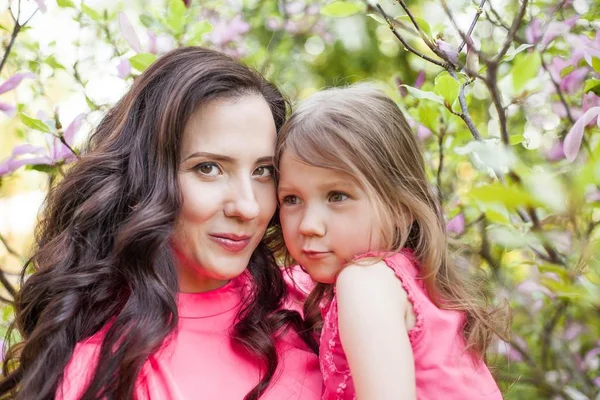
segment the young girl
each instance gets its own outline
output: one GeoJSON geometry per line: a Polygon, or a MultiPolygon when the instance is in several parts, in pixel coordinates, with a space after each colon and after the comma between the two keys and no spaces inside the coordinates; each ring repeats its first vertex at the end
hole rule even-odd
{"type": "Polygon", "coordinates": [[[444,223],[426,177],[423,158],[419,146],[402,113],[395,103],[377,90],[361,85],[342,89],[332,89],[320,92],[301,104],[282,129],[276,152],[276,161],[280,174],[278,194],[283,235],[290,256],[306,270],[317,284],[305,306],[306,317],[310,319],[321,306],[320,364],[325,384],[324,399],[390,400],[394,399],[447,400],[502,399],[501,394],[484,361],[485,352],[495,331],[489,311],[481,305],[472,287],[465,280],[466,271],[462,271],[448,260],[444,223]]]}

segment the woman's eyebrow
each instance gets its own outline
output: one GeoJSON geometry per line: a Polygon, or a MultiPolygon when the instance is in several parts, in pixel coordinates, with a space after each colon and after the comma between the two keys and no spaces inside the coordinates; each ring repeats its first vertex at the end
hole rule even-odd
{"type": "Polygon", "coordinates": [[[207,152],[194,152],[185,158],[184,161],[185,161],[189,159],[199,157],[208,158],[213,160],[231,163],[233,163],[235,160],[231,157],[219,154],[207,152]]]}

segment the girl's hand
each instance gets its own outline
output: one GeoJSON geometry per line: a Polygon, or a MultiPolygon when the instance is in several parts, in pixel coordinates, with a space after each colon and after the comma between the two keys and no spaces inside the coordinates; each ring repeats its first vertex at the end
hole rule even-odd
{"type": "Polygon", "coordinates": [[[338,305],[338,320],[341,342],[348,360],[358,400],[411,400],[416,399],[416,387],[413,355],[406,322],[406,315],[411,306],[400,281],[383,260],[371,265],[349,265],[340,272],[336,282],[336,293],[338,305]]]}

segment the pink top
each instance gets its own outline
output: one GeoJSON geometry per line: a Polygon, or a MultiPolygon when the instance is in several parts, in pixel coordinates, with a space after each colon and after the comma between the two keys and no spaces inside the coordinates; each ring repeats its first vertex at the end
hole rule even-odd
{"type": "MultiPolygon", "coordinates": [[[[221,288],[209,292],[192,294],[180,293],[178,297],[179,324],[171,339],[166,341],[158,352],[150,357],[144,366],[136,384],[135,393],[138,400],[185,400],[201,398],[207,400],[241,400],[258,383],[260,367],[257,362],[234,351],[229,336],[245,290],[247,278],[238,277],[221,288]]],[[[317,356],[308,349],[295,332],[290,330],[278,344],[279,366],[275,376],[261,400],[277,400],[290,399],[315,400],[320,398],[322,391],[322,379],[319,369],[317,356]]],[[[66,369],[62,384],[57,393],[57,400],[78,400],[91,378],[106,328],[91,337],[77,344],[73,356],[66,369]]],[[[290,300],[286,308],[298,308],[290,300]]]]}
{"type": "MultiPolygon", "coordinates": [[[[427,295],[422,282],[418,277],[416,262],[407,251],[384,259],[385,263],[395,272],[396,276],[401,282],[413,307],[416,318],[416,326],[409,331],[409,338],[414,356],[417,399],[422,400],[477,400],[481,399],[492,400],[502,399],[501,393],[484,362],[476,361],[465,352],[465,342],[461,334],[464,318],[460,312],[440,309],[434,305],[427,295]]],[[[338,328],[337,301],[335,297],[322,310],[324,324],[320,341],[320,364],[325,386],[323,400],[354,400],[356,396],[348,363],[340,339],[338,328]]]]}

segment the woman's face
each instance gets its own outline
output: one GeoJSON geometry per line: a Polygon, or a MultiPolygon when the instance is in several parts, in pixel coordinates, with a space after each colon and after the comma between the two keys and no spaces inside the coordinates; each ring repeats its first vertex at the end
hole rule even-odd
{"type": "Polygon", "coordinates": [[[184,130],[178,179],[183,200],[183,204],[175,229],[172,242],[176,255],[181,292],[200,292],[218,288],[239,275],[245,270],[252,254],[262,239],[276,208],[275,184],[273,178],[273,160],[276,137],[276,129],[270,108],[260,95],[249,95],[236,99],[215,100],[201,107],[193,114],[184,130]]]}

